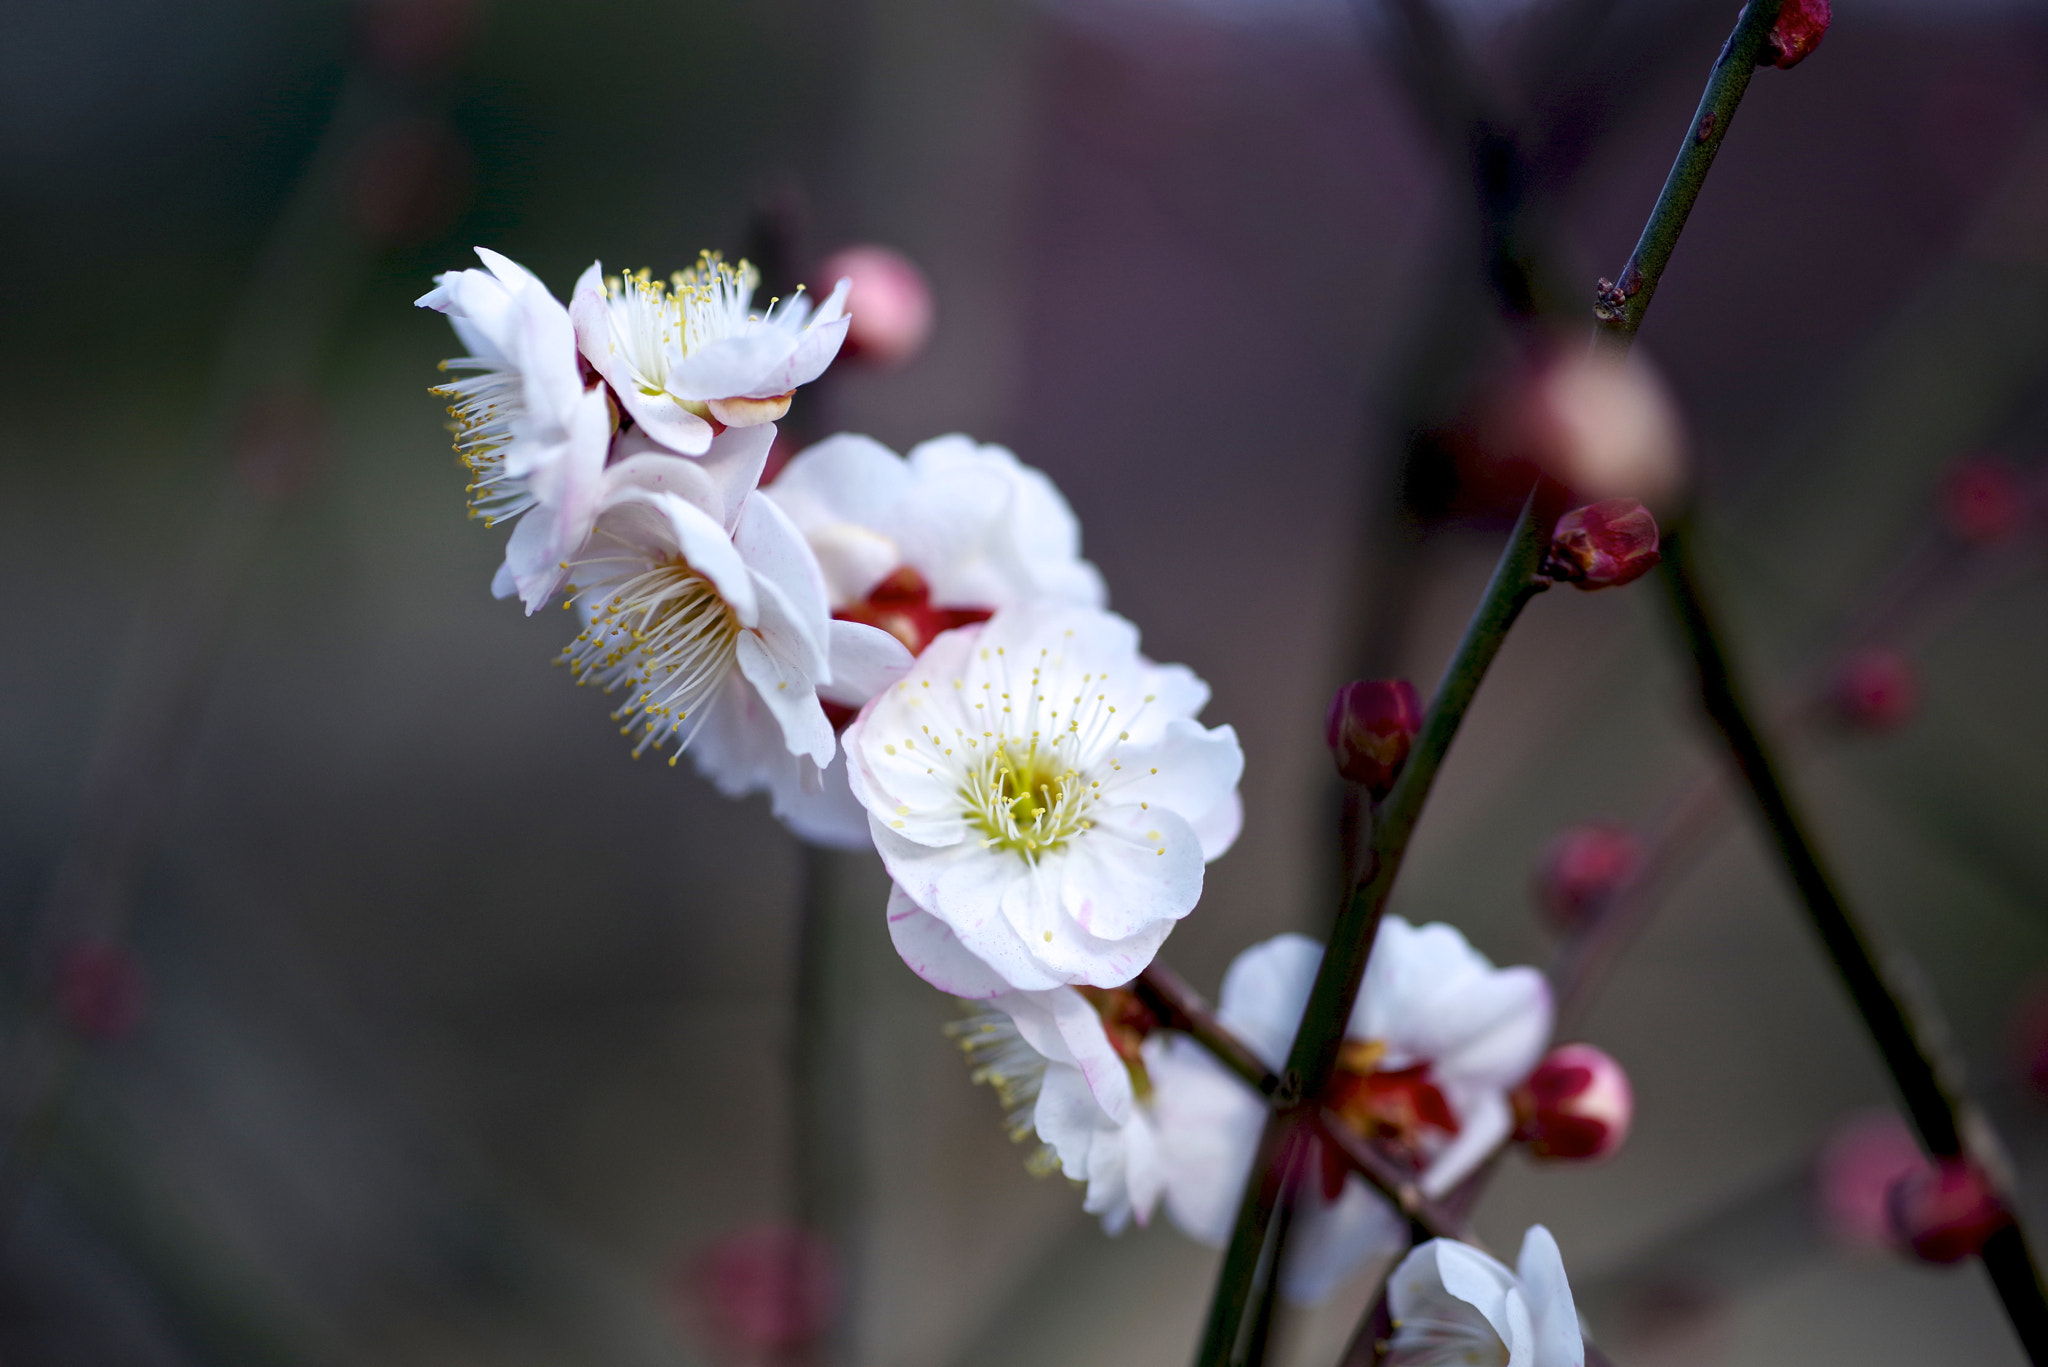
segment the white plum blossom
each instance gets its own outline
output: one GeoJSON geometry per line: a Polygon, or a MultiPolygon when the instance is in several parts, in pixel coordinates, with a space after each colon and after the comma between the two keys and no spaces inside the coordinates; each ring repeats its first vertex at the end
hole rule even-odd
{"type": "Polygon", "coordinates": [[[416,305],[446,313],[468,353],[444,363],[444,369],[468,373],[435,391],[449,399],[458,452],[472,473],[471,510],[488,524],[519,517],[492,589],[500,597],[519,595],[530,614],[546,601],[560,581],[558,566],[582,541],[591,525],[613,431],[612,413],[602,386],[585,386],[570,314],[530,272],[494,251],[476,248],[487,269],[444,272],[416,305]]]}
{"type": "Polygon", "coordinates": [[[733,266],[707,251],[694,266],[662,282],[646,271],[607,278],[596,262],[578,280],[569,309],[582,354],[610,388],[635,424],[655,443],[682,454],[697,455],[707,450],[717,423],[730,427],[774,422],[786,412],[794,389],[820,376],[837,354],[848,326],[844,305],[849,283],[843,280],[815,311],[801,291],[757,314],[752,306],[759,273],[744,260],[733,266]]]}
{"type": "MultiPolygon", "coordinates": [[[[954,435],[923,442],[903,458],[868,437],[838,434],[800,452],[764,491],[788,513],[818,557],[834,616],[888,630],[915,656],[941,631],[982,620],[997,610],[1033,602],[1100,608],[1106,598],[1100,574],[1080,556],[1079,522],[1050,479],[1002,448],[954,435]]],[[[850,793],[842,760],[835,758],[818,789],[805,786],[795,763],[779,766],[770,785],[775,814],[806,840],[849,849],[870,845],[867,814],[850,793]]],[[[822,693],[844,721],[869,698],[840,680],[860,677],[834,661],[835,685],[822,693]]]]}
{"type": "Polygon", "coordinates": [[[892,936],[909,966],[936,986],[964,997],[987,997],[991,980],[1025,992],[1075,984],[1118,987],[1139,973],[1200,895],[1205,863],[1227,850],[1242,823],[1236,789],[1244,759],[1231,727],[1205,728],[1195,720],[1209,689],[1186,668],[1144,660],[1133,625],[1101,610],[1033,605],[1001,610],[986,623],[949,630],[932,641],[905,676],[875,697],[844,733],[851,791],[867,810],[876,847],[911,909],[891,919],[892,936]]]}
{"type": "MultiPolygon", "coordinates": [[[[1473,1171],[1514,1129],[1510,1093],[1539,1060],[1552,1029],[1552,1003],[1542,974],[1528,967],[1497,969],[1453,928],[1439,923],[1419,927],[1390,915],[1381,924],[1326,1102],[1339,1119],[1416,1171],[1422,1192],[1440,1197],[1473,1171]]],[[[1187,1199],[1169,1204],[1176,1220],[1190,1236],[1214,1245],[1228,1241],[1232,1213],[1250,1167],[1264,1115],[1264,1101],[1220,1066],[1188,1053],[1174,1104],[1210,1117],[1203,1131],[1162,1119],[1162,1137],[1170,1165],[1183,1174],[1187,1199]]],[[[1298,1213],[1282,1290],[1297,1303],[1319,1302],[1350,1274],[1373,1259],[1390,1259],[1406,1244],[1406,1223],[1392,1207],[1354,1174],[1332,1188],[1310,1181],[1298,1213]]],[[[1271,1068],[1281,1068],[1296,1032],[1322,955],[1319,943],[1287,933],[1240,953],[1225,976],[1218,1018],[1271,1068]]]]}
{"type": "Polygon", "coordinates": [[[700,460],[683,459],[629,433],[604,476],[598,512],[589,540],[570,566],[572,604],[580,609],[584,628],[563,653],[578,682],[625,694],[613,718],[637,738],[634,754],[674,743],[670,763],[691,747],[701,768],[728,790],[756,784],[762,755],[800,759],[815,775],[832,757],[836,742],[817,693],[834,678],[828,662],[835,638],[857,634],[869,649],[842,647],[841,658],[876,671],[874,686],[907,663],[907,653],[883,631],[828,619],[821,575],[805,541],[777,506],[754,488],[774,434],[772,426],[727,429],[700,460]]]}
{"type": "Polygon", "coordinates": [[[1388,1367],[1465,1367],[1469,1364],[1490,1364],[1496,1367],[1585,1367],[1585,1348],[1576,1310],[1557,1243],[1540,1224],[1526,1231],[1515,1270],[1474,1248],[1451,1240],[1435,1239],[1418,1246],[1398,1265],[1387,1286],[1394,1331],[1385,1360],[1388,1367]]]}

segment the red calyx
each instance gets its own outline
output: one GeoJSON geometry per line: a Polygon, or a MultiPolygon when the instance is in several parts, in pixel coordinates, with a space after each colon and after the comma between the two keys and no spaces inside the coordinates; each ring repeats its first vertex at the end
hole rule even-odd
{"type": "Polygon", "coordinates": [[[1769,64],[1785,70],[1795,66],[1818,47],[1831,23],[1831,0],[1786,0],[1767,38],[1764,52],[1760,54],[1759,65],[1769,64]]]}
{"type": "Polygon", "coordinates": [[[1326,739],[1342,778],[1365,786],[1376,796],[1384,796],[1407,756],[1424,717],[1417,691],[1406,680],[1349,682],[1336,692],[1326,716],[1326,739]]]}
{"type": "Polygon", "coordinates": [[[1659,562],[1659,532],[1654,516],[1637,500],[1618,497],[1573,510],[1559,520],[1543,571],[1550,577],[1587,591],[1624,585],[1644,575],[1659,562]]]}
{"type": "MultiPolygon", "coordinates": [[[[836,619],[869,625],[892,634],[916,657],[942,632],[987,620],[992,614],[991,609],[933,605],[928,584],[920,573],[906,564],[891,572],[871,590],[865,599],[834,612],[836,619]]],[[[836,731],[844,728],[857,714],[857,709],[826,702],[824,708],[836,731]]]]}
{"type": "Polygon", "coordinates": [[[1909,1173],[1895,1181],[1887,1196],[1892,1231],[1915,1256],[1932,1263],[1952,1263],[1977,1253],[1991,1236],[2012,1222],[2013,1217],[1994,1186],[1979,1168],[1966,1160],[1946,1158],[1933,1167],[1909,1173]]]}

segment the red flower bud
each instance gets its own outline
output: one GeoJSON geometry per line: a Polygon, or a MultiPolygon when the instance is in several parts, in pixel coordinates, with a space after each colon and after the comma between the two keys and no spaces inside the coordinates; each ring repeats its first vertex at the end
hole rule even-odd
{"type": "Polygon", "coordinates": [[[1919,697],[1918,675],[1910,661],[1895,651],[1875,647],[1852,655],[1839,667],[1830,689],[1829,701],[1837,718],[1854,729],[1874,733],[1892,732],[1907,723],[1918,709],[1919,697]]]}
{"type": "Polygon", "coordinates": [[[1944,521],[1955,535],[1972,545],[1987,546],[2001,542],[2014,534],[2025,511],[2026,497],[2018,477],[2009,467],[1992,457],[1979,456],[1961,460],[1948,472],[1940,494],[1944,521]]]}
{"type": "Polygon", "coordinates": [[[830,1325],[838,1300],[838,1280],[831,1250],[820,1236],[804,1228],[778,1223],[762,1223],[743,1228],[722,1237],[684,1267],[675,1287],[684,1313],[722,1355],[748,1361],[783,1357],[814,1343],[830,1325]]]}
{"type": "Polygon", "coordinates": [[[1629,830],[1612,824],[1593,823],[1570,828],[1552,839],[1540,862],[1536,890],[1539,905],[1547,921],[1560,932],[1574,929],[1599,911],[1638,872],[1642,858],[1641,844],[1629,830]]]}
{"type": "Polygon", "coordinates": [[[85,941],[69,947],[62,955],[57,966],[54,988],[57,1009],[63,1021],[77,1036],[95,1043],[111,1043],[129,1035],[142,1018],[145,999],[144,981],[139,967],[126,947],[111,941],[85,941]]]}
{"type": "Polygon", "coordinates": [[[1652,514],[1634,499],[1610,499],[1571,511],[1559,520],[1544,569],[1554,579],[1570,582],[1585,591],[1628,584],[1658,564],[1658,527],[1652,514]]]}
{"type": "Polygon", "coordinates": [[[1822,1145],[1814,1168],[1815,1196],[1821,1224],[1838,1243],[1852,1250],[1889,1250],[1895,1243],[1887,1207],[1890,1188],[1908,1174],[1932,1170],[1909,1130],[1895,1112],[1884,1110],[1857,1114],[1839,1124],[1822,1145]]]}
{"type": "Polygon", "coordinates": [[[1785,0],[1781,11],[1767,38],[1764,52],[1760,54],[1759,65],[1770,64],[1782,69],[1793,67],[1817,48],[1831,22],[1830,0],[1785,0]]]}
{"type": "Polygon", "coordinates": [[[1377,796],[1385,793],[1408,754],[1424,714],[1414,686],[1404,680],[1353,681],[1340,688],[1332,700],[1326,718],[1326,740],[1335,758],[1338,771],[1346,780],[1366,786],[1377,796]]]}
{"type": "Polygon", "coordinates": [[[1890,1188],[1888,1199],[1891,1228],[1896,1237],[1918,1257],[1932,1263],[1952,1263],[1977,1253],[1990,1236],[2011,1223],[2013,1218],[1997,1190],[1978,1167],[1964,1160],[1950,1159],[1899,1177],[1890,1188]]]}
{"type": "Polygon", "coordinates": [[[1585,1161],[1605,1159],[1617,1151],[1629,1134],[1633,1112],[1633,1092],[1625,1070],[1609,1055],[1588,1043],[1569,1043],[1551,1050],[1513,1096],[1519,1123],[1517,1135],[1536,1159],[1585,1161]]]}
{"type": "Polygon", "coordinates": [[[821,299],[842,277],[852,281],[847,302],[849,324],[841,355],[886,369],[909,362],[923,347],[934,325],[934,305],[930,287],[923,273],[908,257],[890,248],[870,243],[844,248],[830,257],[819,269],[817,287],[821,299]]]}

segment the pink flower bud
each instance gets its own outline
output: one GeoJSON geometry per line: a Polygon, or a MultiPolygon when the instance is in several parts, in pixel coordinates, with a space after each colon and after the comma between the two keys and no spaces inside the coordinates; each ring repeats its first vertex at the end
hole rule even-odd
{"type": "Polygon", "coordinates": [[[145,988],[141,970],[126,947],[112,941],[95,940],[76,943],[63,952],[56,969],[54,993],[58,1011],[66,1026],[81,1038],[96,1043],[112,1043],[128,1036],[140,1021],[145,1003],[145,988]]]}
{"type": "MultiPolygon", "coordinates": [[[[1483,400],[1477,435],[1485,457],[1494,463],[1541,470],[1569,487],[1579,499],[1590,501],[1627,497],[1659,505],[1677,492],[1685,474],[1685,436],[1679,413],[1663,383],[1645,359],[1589,354],[1582,343],[1546,351],[1533,361],[1521,364],[1483,400]]],[[[1527,477],[1508,481],[1525,490],[1527,477]]]]}
{"type": "Polygon", "coordinates": [[[1570,828],[1552,839],[1539,864],[1536,890],[1539,905],[1547,921],[1560,932],[1574,929],[1602,910],[1612,897],[1633,878],[1642,863],[1642,845],[1628,829],[1613,824],[1593,823],[1570,828]]]}
{"type": "Polygon", "coordinates": [[[1513,1096],[1518,1119],[1517,1135],[1535,1158],[1549,1160],[1597,1161],[1613,1155],[1625,1141],[1632,1124],[1633,1092],[1625,1070],[1607,1053],[1587,1043],[1568,1043],[1550,1051],[1513,1096]]]}
{"type": "Polygon", "coordinates": [[[823,297],[842,277],[851,281],[847,305],[850,320],[841,356],[886,369],[904,364],[921,351],[933,327],[935,311],[930,287],[922,272],[908,257],[890,248],[870,243],[844,248],[830,257],[820,268],[818,286],[823,297]]]}
{"type": "Polygon", "coordinates": [[[1917,673],[1909,660],[1895,651],[1873,647],[1853,654],[1838,668],[1829,692],[1829,702],[1837,718],[1854,729],[1874,733],[1894,731],[1906,724],[1918,710],[1919,688],[1917,673]]]}
{"type": "Polygon", "coordinates": [[[1963,541],[1980,546],[1995,545],[2015,533],[2026,509],[2026,495],[2016,474],[2006,465],[1993,457],[1977,456],[1959,461],[1949,472],[1942,486],[1941,501],[1944,520],[1951,531],[1963,541]]]}
{"type": "Polygon", "coordinates": [[[1646,573],[1659,562],[1659,530],[1652,514],[1634,499],[1615,498],[1573,510],[1559,520],[1544,571],[1554,579],[1570,582],[1584,591],[1624,585],[1646,573]]]}
{"type": "Polygon", "coordinates": [[[830,1325],[838,1301],[838,1278],[829,1247],[815,1232],[787,1224],[768,1222],[747,1226],[722,1237],[687,1264],[676,1286],[687,1318],[709,1339],[719,1356],[746,1362],[780,1358],[819,1340],[830,1325]]]}
{"type": "Polygon", "coordinates": [[[1814,1171],[1814,1192],[1821,1224],[1838,1243],[1848,1248],[1867,1251],[1890,1249],[1896,1245],[1888,1209],[1888,1193],[1896,1182],[1910,1174],[1932,1170],[1905,1124],[1893,1111],[1874,1111],[1853,1116],[1835,1128],[1820,1148],[1814,1171]]]}
{"type": "Polygon", "coordinates": [[[1922,1168],[1899,1177],[1890,1188],[1888,1201],[1891,1229],[1896,1238],[1924,1261],[1946,1265],[1976,1254],[1990,1236],[2011,1223],[2013,1217],[1995,1187],[1977,1166],[1964,1160],[1943,1160],[1933,1168],[1922,1168]]]}
{"type": "Polygon", "coordinates": [[[1341,687],[1333,698],[1326,717],[1326,740],[1335,758],[1338,772],[1348,781],[1364,785],[1376,795],[1384,795],[1407,756],[1424,716],[1416,690],[1406,681],[1353,681],[1341,687]]]}
{"type": "Polygon", "coordinates": [[[1760,55],[1759,65],[1770,64],[1782,69],[1794,67],[1818,47],[1831,22],[1830,0],[1785,0],[1781,11],[1767,38],[1764,53],[1760,55]]]}

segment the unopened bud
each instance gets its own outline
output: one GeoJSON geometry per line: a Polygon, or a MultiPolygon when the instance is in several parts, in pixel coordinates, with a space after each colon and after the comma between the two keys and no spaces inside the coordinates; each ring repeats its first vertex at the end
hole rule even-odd
{"type": "Polygon", "coordinates": [[[146,1000],[141,970],[126,947],[112,941],[91,940],[70,946],[62,955],[57,966],[54,987],[57,1009],[66,1026],[79,1037],[95,1043],[112,1043],[129,1035],[140,1021],[146,1000]]]}
{"type": "Polygon", "coordinates": [[[1645,574],[1659,562],[1659,532],[1654,516],[1635,499],[1617,498],[1574,509],[1559,520],[1544,570],[1552,579],[1569,582],[1584,591],[1624,585],[1645,574]]]}
{"type": "Polygon", "coordinates": [[[1890,1188],[1888,1202],[1892,1232],[1917,1258],[1934,1263],[1952,1263],[1977,1253],[1991,1236],[2011,1223],[2013,1218],[2001,1196],[1979,1167],[1965,1160],[1947,1158],[1931,1168],[1924,1168],[1899,1177],[1890,1188]]]}
{"type": "Polygon", "coordinates": [[[1818,1151],[1814,1172],[1814,1195],[1821,1224],[1839,1245],[1858,1251],[1885,1251],[1896,1246],[1888,1210],[1888,1193],[1904,1176],[1932,1170],[1909,1130],[1895,1112],[1887,1110],[1859,1113],[1838,1124],[1818,1151]]]}
{"type": "Polygon", "coordinates": [[[1574,930],[1599,913],[1634,876],[1642,864],[1642,845],[1626,828],[1603,823],[1592,823],[1568,829],[1554,838],[1544,852],[1538,868],[1536,891],[1539,905],[1547,921],[1560,932],[1574,930]]]}
{"type": "Polygon", "coordinates": [[[1365,786],[1376,795],[1384,795],[1409,752],[1424,717],[1416,690],[1406,680],[1353,681],[1341,687],[1333,698],[1326,717],[1326,740],[1333,753],[1339,774],[1348,781],[1365,786]]]}
{"type": "Polygon", "coordinates": [[[1551,1050],[1513,1096],[1518,1122],[1517,1136],[1537,1159],[1587,1161],[1606,1159],[1618,1150],[1631,1130],[1634,1094],[1625,1070],[1608,1054],[1588,1043],[1569,1043],[1551,1050]]]}
{"type": "Polygon", "coordinates": [[[1918,675],[1910,661],[1896,651],[1873,647],[1853,654],[1838,668],[1829,692],[1830,706],[1839,720],[1855,729],[1876,734],[1893,731],[1910,721],[1919,706],[1918,675]]]}
{"type": "Polygon", "coordinates": [[[1941,502],[1945,523],[1956,536],[1972,545],[1989,546],[2005,540],[2017,530],[2026,508],[2026,495],[2015,472],[2002,462],[1984,455],[1961,460],[1949,471],[1941,490],[1941,502]]]}
{"type": "Polygon", "coordinates": [[[1684,479],[1685,435],[1677,407],[1655,370],[1642,357],[1590,353],[1581,344],[1551,351],[1519,366],[1485,399],[1478,436],[1485,455],[1492,463],[1536,468],[1569,487],[1577,498],[1588,501],[1628,497],[1659,506],[1676,494],[1684,479]]]}
{"type": "Polygon", "coordinates": [[[921,351],[932,330],[935,313],[931,289],[923,273],[907,256],[890,248],[873,244],[862,244],[842,249],[824,262],[818,273],[820,290],[828,290],[844,277],[851,282],[847,303],[849,322],[841,356],[886,369],[904,364],[921,351]]]}
{"type": "Polygon", "coordinates": [[[1759,65],[1770,64],[1782,69],[1795,66],[1818,47],[1831,22],[1830,0],[1784,0],[1780,13],[1767,37],[1764,51],[1759,57],[1759,65]]]}

